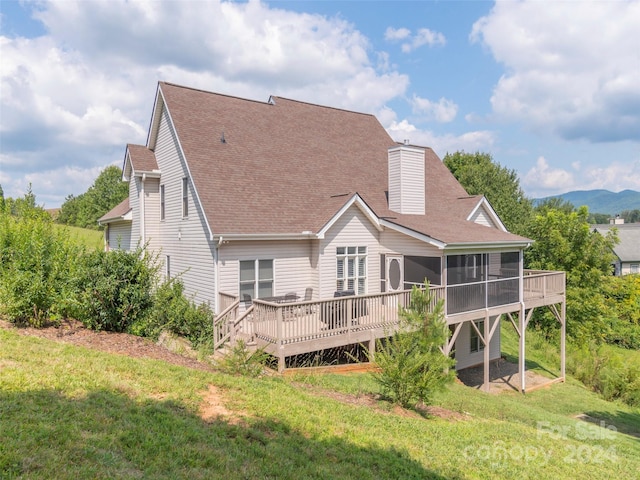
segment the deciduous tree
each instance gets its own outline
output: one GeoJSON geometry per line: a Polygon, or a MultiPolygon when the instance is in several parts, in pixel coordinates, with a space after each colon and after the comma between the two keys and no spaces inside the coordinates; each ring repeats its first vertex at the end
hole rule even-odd
{"type": "Polygon", "coordinates": [[[509,231],[520,234],[524,232],[532,212],[532,201],[526,197],[520,186],[516,171],[508,169],[495,162],[489,154],[477,152],[473,154],[462,152],[456,152],[444,156],[444,163],[470,195],[484,195],[490,203],[509,231]]]}

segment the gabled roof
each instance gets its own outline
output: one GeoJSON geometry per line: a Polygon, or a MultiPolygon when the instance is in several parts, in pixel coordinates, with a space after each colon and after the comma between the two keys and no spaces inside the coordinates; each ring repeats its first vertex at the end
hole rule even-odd
{"type": "Polygon", "coordinates": [[[119,204],[107,213],[98,219],[98,224],[105,224],[114,222],[119,221],[131,221],[131,210],[129,200],[129,196],[119,204]]]}
{"type": "Polygon", "coordinates": [[[603,235],[613,228],[617,229],[617,234],[619,242],[613,249],[616,256],[623,262],[629,262],[640,261],[640,223],[633,223],[631,224],[605,225],[597,225],[593,228],[603,235]]]}
{"type": "Polygon", "coordinates": [[[172,124],[212,235],[286,234],[319,233],[355,195],[388,227],[414,232],[446,244],[476,242],[527,243],[528,240],[499,229],[482,226],[466,220],[483,198],[469,196],[433,151],[425,147],[425,163],[426,215],[402,215],[388,209],[388,149],[397,145],[374,116],[272,96],[268,102],[258,102],[160,82],[148,140],[149,153],[155,146],[159,119],[165,107],[172,124]]]}
{"type": "Polygon", "coordinates": [[[154,152],[146,147],[132,144],[128,144],[126,148],[123,171],[123,176],[127,181],[132,174],[137,175],[145,173],[159,173],[158,166],[154,152]]]}

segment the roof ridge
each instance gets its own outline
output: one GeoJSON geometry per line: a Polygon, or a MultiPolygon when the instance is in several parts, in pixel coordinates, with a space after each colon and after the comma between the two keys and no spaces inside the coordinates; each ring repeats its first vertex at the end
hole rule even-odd
{"type": "Polygon", "coordinates": [[[163,81],[159,81],[158,84],[165,85],[174,87],[193,91],[207,94],[212,95],[234,99],[241,100],[249,102],[258,103],[262,105],[269,105],[269,102],[242,97],[235,95],[228,94],[216,92],[199,88],[197,88],[181,85],[175,83],[163,81]]]}
{"type": "Polygon", "coordinates": [[[279,99],[296,103],[304,104],[306,105],[323,108],[334,110],[361,115],[369,116],[373,117],[377,119],[374,114],[370,113],[361,112],[344,108],[335,107],[306,101],[298,100],[274,95],[270,95],[270,99],[279,99]]]}

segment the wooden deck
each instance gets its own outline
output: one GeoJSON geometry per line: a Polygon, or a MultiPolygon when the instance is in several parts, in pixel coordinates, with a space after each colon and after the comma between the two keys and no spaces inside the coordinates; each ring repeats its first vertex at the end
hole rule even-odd
{"type": "MultiPolygon", "coordinates": [[[[357,343],[367,343],[371,345],[376,339],[390,336],[399,324],[399,308],[409,304],[410,291],[403,291],[350,297],[344,297],[305,302],[273,303],[256,299],[251,307],[241,314],[238,300],[231,303],[227,294],[224,299],[228,306],[216,319],[214,333],[217,347],[225,342],[238,336],[251,339],[268,352],[278,357],[284,365],[284,357],[357,343]]],[[[565,295],[565,273],[561,272],[526,271],[522,283],[522,295],[525,310],[541,306],[563,302],[565,295]]],[[[519,301],[490,307],[488,302],[482,309],[446,314],[447,289],[441,286],[431,286],[434,302],[445,298],[445,317],[448,324],[452,325],[467,321],[500,314],[520,312],[523,305],[519,301]]]]}

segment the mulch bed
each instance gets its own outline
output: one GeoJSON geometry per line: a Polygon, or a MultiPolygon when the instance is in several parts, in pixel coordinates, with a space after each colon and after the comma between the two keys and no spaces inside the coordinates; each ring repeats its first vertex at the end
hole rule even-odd
{"type": "Polygon", "coordinates": [[[50,326],[42,328],[24,327],[17,327],[9,322],[0,319],[0,328],[11,329],[22,335],[39,337],[61,342],[85,347],[96,350],[138,358],[147,358],[161,360],[176,365],[200,370],[213,371],[214,369],[210,364],[175,353],[149,339],[125,333],[101,332],[87,329],[81,322],[74,320],[65,320],[58,326],[50,326]]]}

